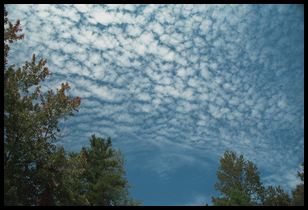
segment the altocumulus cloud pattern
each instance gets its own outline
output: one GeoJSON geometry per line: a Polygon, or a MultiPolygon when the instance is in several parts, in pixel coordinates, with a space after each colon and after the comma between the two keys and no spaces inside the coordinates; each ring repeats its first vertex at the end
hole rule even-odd
{"type": "MultiPolygon", "coordinates": [[[[304,91],[303,87],[304,67],[304,21],[303,6],[299,5],[6,5],[11,20],[21,19],[25,39],[14,44],[10,53],[10,62],[20,64],[31,58],[31,53],[36,53],[37,57],[45,57],[54,76],[45,85],[49,88],[56,88],[63,82],[68,81],[73,89],[69,92],[83,99],[78,115],[62,123],[66,134],[61,141],[67,149],[76,150],[88,143],[88,137],[93,133],[105,137],[110,136],[126,156],[128,171],[145,171],[156,174],[163,183],[175,178],[178,172],[192,166],[205,169],[198,180],[205,179],[208,173],[214,177],[219,157],[227,148],[241,153],[255,162],[261,171],[264,183],[280,184],[288,189],[296,184],[296,171],[304,156],[304,91]]],[[[190,192],[187,185],[186,195],[201,201],[205,191],[190,192]]],[[[144,197],[146,203],[155,203],[153,199],[144,197]]],[[[215,177],[210,182],[209,187],[215,183],[215,177]]],[[[133,185],[138,186],[138,180],[134,180],[133,185]]]]}

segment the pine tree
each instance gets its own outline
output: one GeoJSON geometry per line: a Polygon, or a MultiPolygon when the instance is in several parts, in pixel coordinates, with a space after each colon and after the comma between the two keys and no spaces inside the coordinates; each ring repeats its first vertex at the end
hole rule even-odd
{"type": "Polygon", "coordinates": [[[122,196],[123,191],[128,187],[128,182],[123,178],[124,172],[124,168],[123,166],[124,162],[122,157],[120,153],[112,148],[111,139],[109,138],[107,139],[99,138],[94,135],[92,135],[90,139],[90,148],[84,149],[84,151],[86,158],[86,164],[84,176],[85,184],[86,196],[91,205],[102,205],[106,206],[113,205],[118,205],[119,198],[122,196]]]}
{"type": "Polygon", "coordinates": [[[64,185],[62,195],[58,198],[61,200],[60,205],[82,205],[105,206],[128,205],[138,205],[139,203],[129,197],[128,190],[128,183],[124,176],[125,174],[123,157],[119,151],[112,148],[111,138],[105,139],[92,135],[90,139],[90,147],[83,147],[79,153],[70,153],[67,162],[67,166],[64,172],[64,185]]]}

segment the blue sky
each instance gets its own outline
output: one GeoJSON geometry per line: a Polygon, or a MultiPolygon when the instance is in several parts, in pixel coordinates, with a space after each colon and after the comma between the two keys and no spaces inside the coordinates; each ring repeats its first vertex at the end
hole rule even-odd
{"type": "Polygon", "coordinates": [[[45,83],[44,88],[58,88],[62,82],[68,81],[72,87],[69,94],[83,98],[78,115],[63,122],[63,136],[60,141],[66,149],[76,151],[88,144],[89,136],[94,133],[99,136],[112,138],[114,146],[121,149],[126,161],[126,175],[130,183],[132,196],[147,205],[200,205],[210,201],[211,196],[218,195],[214,188],[219,158],[225,150],[232,150],[243,154],[255,163],[261,172],[262,181],[266,184],[279,184],[289,190],[297,184],[296,172],[304,156],[304,10],[303,5],[7,5],[10,20],[20,19],[25,39],[13,44],[9,56],[10,62],[20,64],[29,59],[34,52],[38,58],[46,58],[48,66],[54,75],[45,83]]]}

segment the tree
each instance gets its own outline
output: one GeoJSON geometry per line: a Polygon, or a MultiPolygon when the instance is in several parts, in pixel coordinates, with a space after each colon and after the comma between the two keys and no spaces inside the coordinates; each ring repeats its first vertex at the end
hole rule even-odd
{"type": "MultiPolygon", "coordinates": [[[[280,186],[272,186],[264,187],[260,180],[260,176],[257,167],[250,161],[244,159],[243,155],[238,156],[235,152],[230,151],[226,151],[223,156],[220,160],[220,164],[219,168],[217,172],[218,181],[215,185],[215,188],[221,192],[221,196],[216,198],[212,196],[212,201],[214,205],[223,206],[241,205],[248,206],[253,205],[276,206],[287,206],[291,205],[291,200],[289,194],[283,190],[280,186]]],[[[301,196],[304,194],[299,193],[297,198],[297,193],[295,193],[296,201],[301,196]]],[[[303,172],[298,175],[303,178],[303,172]]]]}
{"type": "Polygon", "coordinates": [[[292,192],[292,205],[297,206],[304,206],[304,161],[302,164],[302,171],[300,171],[298,172],[298,176],[301,180],[303,182],[298,185],[296,187],[292,192]]]}
{"type": "Polygon", "coordinates": [[[51,193],[54,192],[50,177],[55,177],[56,165],[51,164],[55,154],[57,154],[57,147],[53,144],[57,137],[60,131],[58,124],[59,120],[73,114],[78,108],[80,101],[79,97],[74,98],[66,95],[70,87],[68,83],[62,84],[60,89],[43,92],[42,93],[40,83],[51,75],[49,70],[46,66],[46,60],[42,59],[37,62],[34,53],[31,61],[26,63],[21,67],[17,68],[13,65],[6,67],[9,50],[9,43],[22,39],[23,35],[16,34],[21,31],[20,23],[18,20],[14,25],[8,21],[6,11],[4,8],[4,114],[4,195],[5,205],[37,205],[41,203],[43,197],[46,198],[44,204],[51,205],[53,204],[51,193]]]}
{"type": "Polygon", "coordinates": [[[288,194],[279,186],[276,187],[270,186],[265,190],[265,197],[263,203],[262,201],[262,205],[267,206],[288,206],[291,204],[291,200],[288,194]]]}
{"type": "Polygon", "coordinates": [[[91,205],[95,206],[100,205],[106,206],[121,205],[137,205],[139,204],[128,196],[128,183],[124,176],[125,173],[124,168],[124,162],[121,154],[118,150],[112,149],[111,138],[105,139],[92,135],[90,139],[90,147],[88,148],[83,147],[79,153],[70,153],[67,166],[65,170],[64,192],[62,194],[60,205],[91,205]]]}
{"type": "Polygon", "coordinates": [[[10,22],[8,20],[7,16],[8,14],[4,6],[4,68],[7,63],[7,58],[9,50],[10,49],[8,43],[11,43],[18,40],[22,39],[25,36],[22,34],[16,34],[21,31],[22,31],[20,23],[20,22],[18,19],[14,25],[10,22]]]}
{"type": "Polygon", "coordinates": [[[254,205],[259,203],[262,199],[262,192],[263,188],[257,168],[252,162],[244,159],[243,154],[238,157],[236,153],[231,151],[226,151],[223,156],[220,160],[220,166],[217,172],[217,176],[219,180],[215,185],[215,188],[220,191],[222,195],[216,198],[212,196],[212,201],[214,205],[254,205]]]}
{"type": "Polygon", "coordinates": [[[84,155],[86,158],[86,162],[83,175],[84,183],[83,187],[85,192],[85,196],[91,205],[102,205],[106,206],[113,205],[123,205],[125,197],[125,191],[128,186],[128,182],[123,178],[124,172],[124,161],[119,151],[112,149],[111,138],[106,139],[100,138],[92,135],[90,139],[90,148],[84,148],[83,151],[84,155]]]}

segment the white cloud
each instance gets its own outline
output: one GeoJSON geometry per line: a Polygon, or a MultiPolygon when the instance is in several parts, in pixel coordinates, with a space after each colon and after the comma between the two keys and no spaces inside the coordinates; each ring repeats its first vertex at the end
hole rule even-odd
{"type": "Polygon", "coordinates": [[[185,68],[181,68],[177,70],[177,75],[183,79],[185,79],[189,74],[190,76],[189,70],[185,68]]]}
{"type": "Polygon", "coordinates": [[[91,63],[94,64],[99,64],[101,61],[101,55],[98,53],[93,52],[91,53],[90,54],[89,58],[91,63]]]}
{"type": "Polygon", "coordinates": [[[119,45],[117,41],[113,36],[109,35],[105,35],[103,36],[97,37],[96,41],[93,43],[94,47],[95,47],[100,50],[113,49],[118,47],[118,45],[119,45]]]}
{"type": "Polygon", "coordinates": [[[204,32],[204,33],[208,33],[211,28],[212,23],[211,20],[204,20],[200,25],[200,30],[204,32]]]}
{"type": "Polygon", "coordinates": [[[151,22],[148,28],[150,30],[158,34],[158,35],[162,35],[164,33],[164,29],[161,24],[160,24],[156,22],[152,23],[151,22]]]}
{"type": "Polygon", "coordinates": [[[201,76],[205,79],[209,79],[210,77],[209,70],[205,67],[204,67],[200,70],[201,76]]]}
{"type": "Polygon", "coordinates": [[[143,101],[150,101],[151,99],[151,97],[148,93],[142,92],[143,93],[139,93],[136,98],[139,99],[143,101]]]}
{"type": "Polygon", "coordinates": [[[140,27],[137,25],[128,25],[126,29],[129,35],[133,36],[137,36],[141,35],[142,31],[140,27]]]}
{"type": "Polygon", "coordinates": [[[287,104],[285,100],[283,99],[279,100],[278,99],[277,106],[282,109],[283,109],[287,107],[287,104]]]}
{"type": "Polygon", "coordinates": [[[145,33],[142,33],[140,37],[137,39],[140,40],[143,44],[147,44],[153,42],[154,39],[152,33],[147,32],[143,32],[145,33]]]}
{"type": "Polygon", "coordinates": [[[89,22],[94,24],[99,23],[103,25],[113,24],[120,23],[132,23],[134,22],[134,18],[128,14],[126,13],[107,12],[107,11],[95,9],[95,10],[90,13],[91,20],[90,18],[89,21],[89,22]]]}
{"type": "Polygon", "coordinates": [[[238,97],[234,96],[232,96],[230,101],[229,102],[230,104],[238,106],[236,105],[239,105],[240,101],[240,99],[238,97]]]}

